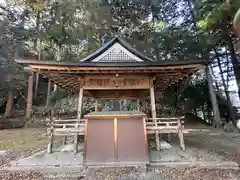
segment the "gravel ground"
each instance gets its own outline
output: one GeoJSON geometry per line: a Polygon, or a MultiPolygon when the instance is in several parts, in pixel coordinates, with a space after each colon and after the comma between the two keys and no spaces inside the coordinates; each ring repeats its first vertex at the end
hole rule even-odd
{"type": "Polygon", "coordinates": [[[0,172],[0,179],[3,180],[48,180],[52,179],[61,180],[115,180],[240,180],[240,170],[225,170],[201,169],[193,168],[179,169],[167,168],[163,168],[157,172],[153,172],[143,173],[137,172],[131,169],[127,169],[118,171],[114,170],[97,170],[89,172],[86,176],[70,177],[69,178],[69,174],[64,174],[60,177],[56,178],[51,178],[47,175],[39,172],[27,171],[29,172],[14,172],[4,171],[0,172]]]}
{"type": "Polygon", "coordinates": [[[5,164],[11,161],[12,160],[16,159],[19,155],[11,151],[0,151],[0,166],[5,164]]]}
{"type": "Polygon", "coordinates": [[[45,128],[22,128],[18,129],[11,129],[1,130],[0,133],[0,166],[4,165],[10,161],[23,156],[28,156],[35,152],[35,151],[43,148],[46,147],[46,146],[48,139],[45,128]]]}
{"type": "MultiPolygon", "coordinates": [[[[89,171],[86,175],[82,176],[79,174],[85,174],[80,171],[75,177],[70,177],[73,173],[60,172],[54,175],[48,172],[26,171],[0,171],[0,180],[50,180],[54,179],[59,180],[135,180],[240,180],[240,170],[224,170],[220,169],[216,170],[210,169],[184,168],[186,169],[166,168],[161,168],[155,172],[141,173],[132,168],[124,169],[97,169],[89,171]]],[[[0,150],[8,150],[5,152],[0,154],[0,166],[7,163],[12,160],[24,155],[28,155],[37,149],[46,146],[47,138],[43,133],[46,130],[35,128],[30,129],[20,129],[16,130],[0,131],[0,150]]],[[[239,138],[234,137],[214,136],[205,135],[202,133],[200,134],[192,134],[186,137],[186,146],[196,148],[196,151],[201,149],[210,153],[223,156],[225,160],[232,160],[240,164],[240,153],[239,138]]]]}

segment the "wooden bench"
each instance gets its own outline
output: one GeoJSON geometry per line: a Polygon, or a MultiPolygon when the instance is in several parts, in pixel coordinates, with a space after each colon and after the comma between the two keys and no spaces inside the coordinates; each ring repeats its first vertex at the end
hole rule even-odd
{"type": "Polygon", "coordinates": [[[85,127],[85,120],[83,119],[78,120],[76,119],[69,119],[65,120],[57,119],[48,119],[46,120],[49,127],[47,130],[47,131],[49,135],[49,141],[47,151],[48,153],[52,153],[53,144],[54,136],[64,136],[64,139],[63,144],[66,144],[67,142],[67,137],[70,136],[75,136],[74,140],[74,144],[76,152],[78,152],[78,138],[80,135],[84,135],[85,127]]]}
{"type": "MultiPolygon", "coordinates": [[[[180,146],[184,152],[185,150],[184,135],[183,131],[184,127],[182,124],[184,123],[183,119],[185,118],[183,115],[182,117],[178,117],[160,118],[148,118],[146,121],[147,134],[155,134],[157,133],[159,135],[164,134],[168,134],[168,141],[170,141],[170,134],[173,133],[178,135],[180,142],[180,146]]],[[[157,147],[160,146],[158,141],[157,143],[156,141],[157,147]]]]}

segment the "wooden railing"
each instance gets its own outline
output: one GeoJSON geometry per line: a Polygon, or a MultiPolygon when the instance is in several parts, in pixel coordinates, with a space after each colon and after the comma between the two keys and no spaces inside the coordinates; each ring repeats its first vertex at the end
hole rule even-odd
{"type": "MultiPolygon", "coordinates": [[[[185,150],[184,138],[183,133],[184,125],[183,127],[184,121],[182,120],[186,117],[183,116],[181,117],[176,117],[158,118],[148,118],[146,121],[146,125],[147,133],[150,134],[156,134],[156,136],[159,136],[161,134],[168,134],[168,141],[170,141],[170,137],[171,133],[176,134],[178,135],[180,142],[180,148],[181,146],[182,150],[185,150]]],[[[158,146],[159,142],[156,142],[157,146],[158,146]]]]}
{"type": "Polygon", "coordinates": [[[69,119],[65,120],[59,119],[47,119],[47,123],[49,127],[47,130],[47,131],[49,135],[49,142],[47,151],[48,153],[52,153],[53,142],[54,140],[54,136],[64,136],[64,140],[63,143],[66,144],[68,135],[69,136],[75,136],[75,138],[74,138],[76,153],[78,150],[78,136],[80,135],[84,135],[85,127],[85,119],[79,119],[81,120],[73,119],[69,119]]]}

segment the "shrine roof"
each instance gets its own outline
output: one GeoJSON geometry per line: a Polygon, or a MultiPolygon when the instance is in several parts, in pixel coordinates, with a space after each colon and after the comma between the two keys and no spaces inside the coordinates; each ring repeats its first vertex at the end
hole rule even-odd
{"type": "Polygon", "coordinates": [[[193,73],[204,67],[202,66],[210,62],[206,60],[160,60],[156,61],[145,54],[137,50],[126,41],[120,38],[116,37],[104,45],[94,52],[82,59],[77,61],[49,61],[26,59],[16,59],[15,61],[20,65],[24,66],[25,70],[31,73],[34,72],[40,74],[49,79],[59,86],[65,88],[74,92],[78,92],[80,78],[86,75],[97,76],[101,75],[105,76],[108,75],[115,76],[118,74],[131,74],[149,76],[155,76],[154,87],[162,90],[184,79],[193,73]]]}
{"type": "Polygon", "coordinates": [[[116,37],[111,40],[92,53],[91,53],[84,58],[79,60],[71,61],[63,61],[65,60],[57,61],[47,61],[27,59],[16,59],[17,63],[25,65],[31,65],[54,66],[58,66],[79,67],[141,67],[164,66],[180,65],[195,64],[204,64],[207,62],[204,60],[187,60],[179,61],[167,60],[169,61],[159,60],[157,61],[151,58],[145,53],[139,51],[128,42],[122,38],[116,37]]]}

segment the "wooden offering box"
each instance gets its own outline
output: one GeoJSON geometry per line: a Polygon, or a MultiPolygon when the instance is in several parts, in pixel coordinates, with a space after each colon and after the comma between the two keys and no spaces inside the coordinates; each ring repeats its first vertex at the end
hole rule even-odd
{"type": "Polygon", "coordinates": [[[146,115],[144,113],[136,111],[111,111],[107,112],[93,112],[84,116],[84,119],[87,119],[86,126],[85,138],[84,147],[84,160],[86,165],[117,165],[115,164],[124,165],[135,165],[148,164],[149,160],[148,158],[147,137],[145,122],[146,115]]]}

